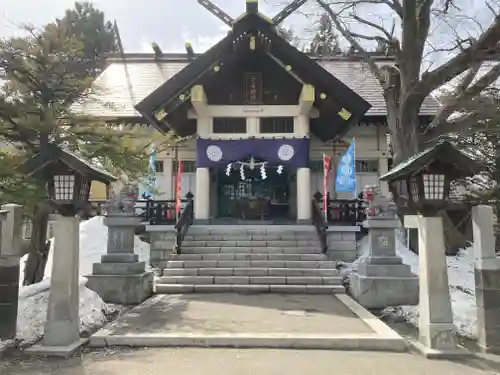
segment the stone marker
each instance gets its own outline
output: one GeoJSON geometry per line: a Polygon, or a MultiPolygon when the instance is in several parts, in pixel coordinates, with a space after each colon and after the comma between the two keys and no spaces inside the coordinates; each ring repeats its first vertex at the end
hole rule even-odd
{"type": "Polygon", "coordinates": [[[419,243],[420,292],[419,301],[419,343],[414,344],[416,348],[429,358],[443,358],[470,355],[470,353],[457,345],[457,336],[452,314],[445,251],[445,243],[442,217],[431,217],[417,216],[419,243]]]}
{"type": "Polygon", "coordinates": [[[54,234],[53,261],[50,284],[50,292],[47,313],[47,318],[44,328],[44,337],[41,345],[36,345],[26,350],[27,353],[48,356],[68,357],[87,340],[80,339],[79,330],[80,323],[79,312],[79,218],[59,215],[54,215],[54,234]]]}
{"type": "Polygon", "coordinates": [[[358,267],[357,273],[353,273],[350,278],[350,291],[354,298],[364,307],[382,309],[390,306],[411,305],[418,305],[419,287],[418,277],[411,273],[410,266],[403,264],[402,259],[396,255],[396,232],[399,222],[393,215],[381,215],[379,216],[368,216],[362,225],[368,230],[369,252],[361,261],[358,267]]]}
{"type": "Polygon", "coordinates": [[[22,220],[22,206],[15,204],[7,204],[2,206],[0,213],[0,318],[0,340],[10,340],[16,338],[16,330],[18,307],[19,279],[20,267],[20,258],[25,254],[22,254],[21,238],[22,220]]]}
{"type": "Polygon", "coordinates": [[[477,306],[478,322],[478,344],[484,351],[489,352],[500,353],[500,263],[496,256],[495,249],[495,238],[493,226],[493,208],[489,206],[481,205],[472,208],[473,240],[473,250],[475,261],[475,289],[477,306]]]}
{"type": "Polygon", "coordinates": [[[128,305],[134,305],[139,304],[152,295],[153,273],[145,271],[145,262],[140,262],[137,254],[134,253],[135,230],[141,219],[128,212],[110,212],[108,216],[104,218],[104,223],[108,228],[107,254],[102,255],[101,262],[93,264],[93,274],[86,276],[88,280],[87,287],[99,294],[105,302],[128,305]]]}

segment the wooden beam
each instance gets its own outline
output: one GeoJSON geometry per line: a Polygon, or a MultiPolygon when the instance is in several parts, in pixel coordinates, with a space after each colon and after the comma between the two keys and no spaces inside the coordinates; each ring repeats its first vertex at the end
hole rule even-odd
{"type": "Polygon", "coordinates": [[[246,0],[246,12],[249,13],[258,13],[258,0],[246,0]]]}
{"type": "Polygon", "coordinates": [[[295,0],[290,4],[288,5],[281,11],[272,19],[274,25],[277,25],[284,21],[287,18],[294,12],[307,2],[307,0],[295,0]]]}
{"type": "Polygon", "coordinates": [[[191,102],[198,116],[201,117],[206,116],[208,113],[207,98],[204,89],[202,85],[196,85],[192,87],[191,92],[191,102]]]}
{"type": "Polygon", "coordinates": [[[312,109],[315,98],[315,89],[312,85],[308,84],[304,84],[300,95],[299,100],[300,114],[305,115],[309,115],[309,114],[312,109]]]}
{"type": "Polygon", "coordinates": [[[204,7],[228,26],[232,27],[234,23],[234,19],[210,1],[208,0],[198,0],[198,3],[204,7]]]}

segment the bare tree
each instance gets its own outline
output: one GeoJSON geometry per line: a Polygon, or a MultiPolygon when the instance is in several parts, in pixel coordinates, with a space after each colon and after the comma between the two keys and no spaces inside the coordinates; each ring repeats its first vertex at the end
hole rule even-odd
{"type": "Polygon", "coordinates": [[[500,74],[498,59],[500,35],[500,16],[496,10],[500,7],[485,2],[484,9],[488,11],[480,22],[470,14],[470,6],[462,8],[452,0],[316,0],[317,5],[328,14],[336,28],[356,53],[360,55],[371,72],[377,79],[382,87],[387,109],[387,119],[395,162],[399,162],[427,147],[428,143],[448,133],[465,133],[481,130],[487,122],[483,121],[498,115],[497,103],[476,99],[497,80],[500,74]],[[454,88],[430,123],[422,124],[419,119],[419,113],[425,98],[452,83],[454,88]],[[395,64],[379,65],[368,52],[370,43],[378,46],[387,45],[386,51],[395,57],[395,64]],[[439,61],[440,65],[430,64],[439,61]],[[462,25],[457,28],[458,20],[462,25]],[[477,75],[480,70],[485,74],[477,75]]]}

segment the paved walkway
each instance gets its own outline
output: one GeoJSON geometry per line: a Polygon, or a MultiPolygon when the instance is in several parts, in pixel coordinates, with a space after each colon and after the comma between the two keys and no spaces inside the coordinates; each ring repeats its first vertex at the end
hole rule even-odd
{"type": "Polygon", "coordinates": [[[153,346],[176,347],[183,346],[200,347],[222,347],[330,349],[353,349],[404,350],[406,344],[401,337],[346,295],[318,295],[262,294],[252,295],[230,294],[186,294],[182,295],[158,295],[127,313],[91,337],[91,345],[96,346],[123,345],[128,346],[153,346]]]}
{"type": "Polygon", "coordinates": [[[331,351],[240,349],[193,349],[189,348],[177,349],[168,348],[158,349],[118,350],[106,350],[89,353],[68,360],[32,361],[9,365],[0,363],[0,374],[5,375],[135,375],[139,374],[156,375],[174,374],[179,375],[205,375],[209,374],[228,375],[297,375],[301,374],[316,375],[486,375],[500,374],[500,359],[495,358],[477,359],[470,359],[465,362],[432,361],[415,354],[400,353],[331,351]]]}

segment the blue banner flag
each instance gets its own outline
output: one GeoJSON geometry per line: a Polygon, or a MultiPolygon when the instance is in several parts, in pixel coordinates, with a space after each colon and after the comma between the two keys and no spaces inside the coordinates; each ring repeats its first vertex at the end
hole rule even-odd
{"type": "Polygon", "coordinates": [[[143,198],[149,198],[153,196],[153,192],[156,186],[156,151],[154,148],[151,152],[149,160],[148,170],[147,177],[147,182],[146,184],[147,190],[145,193],[146,196],[143,198]]]}
{"type": "Polygon", "coordinates": [[[344,192],[353,193],[353,195],[356,195],[356,181],[355,158],[355,139],[353,138],[352,142],[341,158],[337,169],[336,180],[336,192],[344,192]]]}

